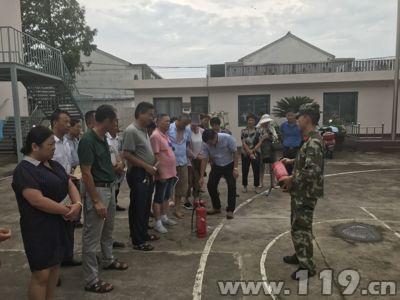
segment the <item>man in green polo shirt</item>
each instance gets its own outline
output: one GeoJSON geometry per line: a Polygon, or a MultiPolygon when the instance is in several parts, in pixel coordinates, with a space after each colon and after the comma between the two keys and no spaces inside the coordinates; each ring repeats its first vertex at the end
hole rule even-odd
{"type": "Polygon", "coordinates": [[[85,283],[85,290],[90,292],[101,293],[109,292],[113,289],[112,285],[99,279],[98,272],[98,264],[96,256],[96,248],[100,243],[102,252],[102,265],[104,269],[124,270],[128,268],[128,264],[117,261],[113,256],[113,234],[115,213],[116,209],[115,196],[115,169],[111,161],[111,157],[108,144],[105,135],[114,125],[117,120],[116,112],[112,106],[108,105],[102,105],[96,111],[95,117],[96,121],[95,126],[86,133],[82,138],[78,147],[78,154],[82,172],[82,177],[86,191],[86,199],[84,203],[84,220],[82,250],[83,267],[85,283]]]}

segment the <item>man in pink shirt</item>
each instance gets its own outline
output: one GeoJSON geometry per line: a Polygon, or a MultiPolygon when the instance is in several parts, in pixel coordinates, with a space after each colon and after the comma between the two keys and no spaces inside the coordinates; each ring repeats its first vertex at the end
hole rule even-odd
{"type": "Polygon", "coordinates": [[[168,131],[170,124],[170,117],[166,114],[160,114],[157,118],[157,127],[150,138],[152,148],[157,160],[157,172],[155,176],[155,192],[153,200],[153,211],[156,222],[154,229],[160,233],[167,233],[168,231],[164,225],[171,226],[176,225],[176,222],[168,218],[167,213],[169,208],[168,199],[170,198],[176,179],[176,159],[169,139],[166,133],[168,131]]]}

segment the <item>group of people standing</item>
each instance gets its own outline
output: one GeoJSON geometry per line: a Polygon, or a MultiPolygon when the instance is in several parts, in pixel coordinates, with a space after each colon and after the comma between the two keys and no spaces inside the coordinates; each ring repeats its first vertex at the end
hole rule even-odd
{"type": "MultiPolygon", "coordinates": [[[[28,294],[30,299],[52,299],[59,279],[59,266],[77,266],[82,264],[86,291],[98,293],[110,292],[113,288],[112,284],[100,279],[99,264],[103,270],[125,270],[130,266],[114,257],[112,248],[125,246],[114,239],[114,223],[116,211],[125,209],[116,203],[120,185],[125,178],[130,189],[128,216],[131,242],[134,249],[141,251],[150,251],[154,249],[152,242],[159,239],[158,235],[149,233],[149,218],[152,213],[155,220],[154,230],[162,234],[167,233],[169,228],[177,224],[177,220],[184,218],[182,208],[193,209],[193,202],[199,200],[209,162],[211,167],[208,176],[207,188],[213,207],[206,212],[211,215],[223,213],[218,184],[223,177],[228,187],[226,218],[233,219],[236,205],[236,180],[238,176],[238,162],[240,155],[235,139],[227,129],[221,129],[221,120],[202,114],[199,119],[183,114],[173,120],[166,114],[155,115],[154,105],[143,101],[136,106],[134,115],[135,121],[125,129],[120,140],[117,113],[111,105],[103,105],[85,115],[86,131],[82,137],[80,120],[71,119],[66,111],[56,110],[51,119],[51,129],[41,126],[33,127],[28,134],[22,151],[24,158],[15,169],[12,185],[19,206],[21,232],[26,254],[32,274],[28,294]],[[82,246],[82,263],[73,258],[75,228],[79,227],[83,219],[82,246]],[[174,205],[175,220],[169,217],[168,210],[174,205]],[[96,249],[100,244],[101,258],[97,256],[96,249]]],[[[265,164],[271,164],[277,160],[275,145],[278,137],[269,115],[263,115],[259,121],[250,113],[247,117],[247,127],[241,131],[242,146],[241,155],[244,192],[247,192],[249,167],[253,169],[255,191],[261,193],[265,164]]],[[[290,112],[285,123],[281,127],[286,165],[290,166],[303,141],[295,116],[290,112]]],[[[298,254],[298,261],[307,263],[311,269],[313,263],[298,254]]],[[[283,186],[289,190],[295,184],[288,180],[283,186]]],[[[303,239],[309,238],[309,231],[299,236],[303,239]]],[[[303,199],[301,192],[296,199],[303,199]]],[[[7,232],[1,232],[5,240],[7,232]]],[[[292,213],[296,221],[296,212],[292,213]]]]}
{"type": "MultiPolygon", "coordinates": [[[[269,114],[263,114],[259,120],[255,115],[251,113],[246,116],[247,126],[241,130],[241,136],[242,146],[241,151],[242,179],[243,191],[245,194],[248,190],[248,176],[251,165],[253,173],[253,179],[255,193],[259,193],[263,190],[264,180],[264,176],[266,172],[266,166],[268,166],[271,173],[273,163],[280,159],[278,156],[283,151],[283,157],[294,159],[302,144],[302,134],[297,122],[295,112],[290,111],[286,113],[287,120],[281,124],[277,134],[274,121],[269,114]]],[[[271,186],[276,189],[277,185],[273,176],[271,176],[271,186]]],[[[292,174],[292,167],[288,166],[288,173],[292,174]]]]}

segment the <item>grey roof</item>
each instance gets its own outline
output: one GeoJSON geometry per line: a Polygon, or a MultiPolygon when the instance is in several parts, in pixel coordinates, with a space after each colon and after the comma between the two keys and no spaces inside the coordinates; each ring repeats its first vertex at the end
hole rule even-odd
{"type": "Polygon", "coordinates": [[[93,51],[96,52],[97,52],[112,59],[113,60],[117,61],[124,65],[131,67],[141,67],[146,68],[152,72],[155,76],[160,78],[161,79],[163,78],[149,66],[149,65],[141,63],[142,64],[134,64],[130,62],[120,58],[116,56],[98,48],[93,51]]]}
{"type": "Polygon", "coordinates": [[[313,49],[314,49],[333,59],[336,57],[334,55],[323,50],[309,43],[293,34],[289,31],[286,35],[275,41],[241,58],[237,61],[241,62],[249,57],[254,55],[277,44],[284,40],[288,38],[293,38],[313,49]]]}

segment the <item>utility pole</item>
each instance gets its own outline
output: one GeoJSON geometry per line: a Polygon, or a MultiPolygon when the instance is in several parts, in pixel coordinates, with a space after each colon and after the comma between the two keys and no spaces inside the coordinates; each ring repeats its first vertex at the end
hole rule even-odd
{"type": "Polygon", "coordinates": [[[398,0],[397,9],[397,17],[396,40],[396,54],[395,63],[394,86],[394,90],[393,105],[392,118],[391,139],[392,141],[396,140],[397,125],[398,109],[399,84],[399,80],[400,58],[400,0],[398,0]]]}

